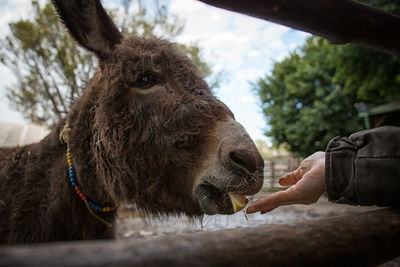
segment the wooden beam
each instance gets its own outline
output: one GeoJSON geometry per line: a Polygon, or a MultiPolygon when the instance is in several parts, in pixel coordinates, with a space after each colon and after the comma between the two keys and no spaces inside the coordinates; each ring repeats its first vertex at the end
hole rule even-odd
{"type": "Polygon", "coordinates": [[[248,0],[244,1],[236,0],[199,0],[203,2],[218,7],[252,16],[287,26],[316,35],[323,37],[336,44],[351,43],[393,54],[400,54],[400,17],[394,15],[351,0],[308,0],[304,1],[294,0],[248,0]]]}
{"type": "Polygon", "coordinates": [[[67,242],[61,243],[0,247],[0,266],[122,266],[265,266],[374,266],[400,255],[400,211],[393,209],[381,209],[370,212],[286,225],[267,225],[259,227],[206,232],[166,237],[157,237],[145,239],[130,239],[110,241],[67,242]]]}

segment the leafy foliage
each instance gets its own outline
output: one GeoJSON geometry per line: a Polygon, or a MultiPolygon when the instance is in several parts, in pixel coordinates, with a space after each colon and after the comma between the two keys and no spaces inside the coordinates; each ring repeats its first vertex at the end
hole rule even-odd
{"type": "MultiPolygon", "coordinates": [[[[375,105],[400,100],[400,60],[399,56],[394,56],[352,45],[336,46],[321,38],[311,36],[299,50],[292,53],[281,62],[275,64],[272,73],[259,80],[255,87],[261,99],[263,111],[269,126],[266,135],[271,137],[275,145],[285,144],[289,151],[302,156],[306,156],[318,150],[324,150],[329,140],[338,135],[345,136],[362,129],[362,123],[354,107],[355,103],[363,101],[370,105],[375,105]]],[[[368,3],[383,6],[387,11],[400,12],[400,5],[393,1],[365,0],[368,3]]]]}
{"type": "Polygon", "coordinates": [[[299,53],[295,52],[281,62],[275,64],[272,74],[258,81],[257,89],[263,104],[263,111],[271,128],[266,135],[273,138],[275,145],[286,144],[288,150],[304,156],[316,150],[323,150],[330,139],[335,135],[349,133],[358,129],[360,125],[351,101],[343,92],[341,83],[331,83],[335,72],[335,66],[329,54],[331,47],[327,42],[319,38],[310,38],[299,53]]]}
{"type": "MultiPolygon", "coordinates": [[[[96,66],[96,60],[94,56],[80,48],[69,36],[63,26],[59,22],[50,1],[42,7],[39,1],[33,0],[32,5],[33,11],[31,20],[21,20],[9,24],[11,33],[0,41],[0,61],[12,71],[17,79],[16,83],[6,88],[8,97],[14,108],[21,112],[31,122],[42,124],[52,124],[61,119],[69,110],[71,106],[81,94],[87,80],[92,76],[96,66]]],[[[140,0],[122,0],[121,8],[116,8],[109,11],[115,22],[127,33],[134,33],[145,36],[152,35],[173,39],[183,31],[184,23],[180,18],[168,11],[168,1],[146,1],[146,5],[140,0]]],[[[201,57],[201,50],[196,44],[180,45],[192,60],[193,59],[209,82],[211,88],[217,88],[221,76],[213,73],[210,66],[201,57]]]]}
{"type": "Polygon", "coordinates": [[[57,23],[57,17],[52,7],[48,4],[42,9],[37,1],[33,1],[32,4],[35,17],[32,21],[22,20],[9,24],[12,33],[1,41],[1,47],[0,54],[2,63],[11,69],[17,78],[17,84],[7,87],[7,96],[18,110],[22,112],[26,118],[36,123],[53,122],[59,119],[66,113],[73,102],[80,94],[84,83],[93,72],[95,62],[93,57],[81,49],[69,38],[61,24],[57,23]]]}
{"type": "Polygon", "coordinates": [[[354,97],[359,101],[363,101],[373,105],[385,103],[400,99],[400,58],[397,56],[393,56],[365,48],[352,45],[347,45],[342,47],[338,47],[336,57],[336,72],[332,82],[343,84],[343,92],[347,95],[354,97]]]}

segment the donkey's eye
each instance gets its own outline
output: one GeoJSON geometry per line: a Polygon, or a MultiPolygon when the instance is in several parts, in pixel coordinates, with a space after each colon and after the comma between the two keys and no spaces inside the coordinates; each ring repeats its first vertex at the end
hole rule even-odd
{"type": "Polygon", "coordinates": [[[135,83],[135,86],[141,89],[147,89],[152,87],[155,85],[163,83],[163,79],[158,75],[154,73],[150,72],[146,72],[139,76],[135,83]]]}

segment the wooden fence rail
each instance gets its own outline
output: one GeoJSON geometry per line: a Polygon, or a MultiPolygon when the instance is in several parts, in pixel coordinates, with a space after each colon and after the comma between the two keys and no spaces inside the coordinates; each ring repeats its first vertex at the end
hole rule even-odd
{"type": "Polygon", "coordinates": [[[305,1],[293,0],[249,0],[245,1],[231,0],[199,0],[203,2],[218,7],[241,13],[277,23],[314,34],[325,38],[336,44],[352,43],[382,51],[395,54],[400,54],[400,17],[360,3],[356,1],[348,0],[309,0],[305,1]]]}
{"type": "Polygon", "coordinates": [[[106,241],[67,242],[47,244],[0,247],[0,266],[122,266],[273,266],[373,266],[389,260],[400,255],[400,211],[393,209],[381,209],[370,212],[285,225],[267,225],[260,227],[216,231],[165,237],[157,237],[146,239],[133,239],[106,241]]]}

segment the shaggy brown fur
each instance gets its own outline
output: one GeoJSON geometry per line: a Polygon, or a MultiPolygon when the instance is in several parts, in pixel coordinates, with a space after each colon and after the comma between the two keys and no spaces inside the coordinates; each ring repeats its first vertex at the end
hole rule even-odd
{"type": "MultiPolygon", "coordinates": [[[[82,45],[99,56],[100,67],[81,96],[65,119],[59,123],[47,137],[39,143],[17,148],[5,148],[0,150],[0,243],[14,243],[105,238],[112,237],[113,231],[91,215],[82,201],[73,190],[68,177],[65,144],[60,144],[59,133],[67,121],[71,127],[71,151],[78,182],[87,196],[100,205],[120,205],[133,202],[140,209],[148,213],[185,213],[191,216],[201,215],[202,211],[193,196],[193,185],[207,155],[216,145],[214,130],[217,123],[232,118],[231,112],[212,95],[196,67],[174,44],[154,38],[123,37],[116,33],[112,25],[98,27],[102,32],[93,33],[91,29],[110,22],[108,18],[86,18],[92,23],[85,29],[69,12],[76,10],[93,14],[86,10],[94,5],[98,16],[105,16],[98,1],[71,1],[61,0],[55,2],[59,12],[74,38],[82,45]],[[74,5],[84,5],[75,10],[74,5]],[[106,33],[108,27],[112,33],[106,33]]],[[[109,222],[114,222],[115,212],[97,214],[109,222]]],[[[259,190],[259,180],[256,185],[250,181],[249,188],[259,190]]]]}

